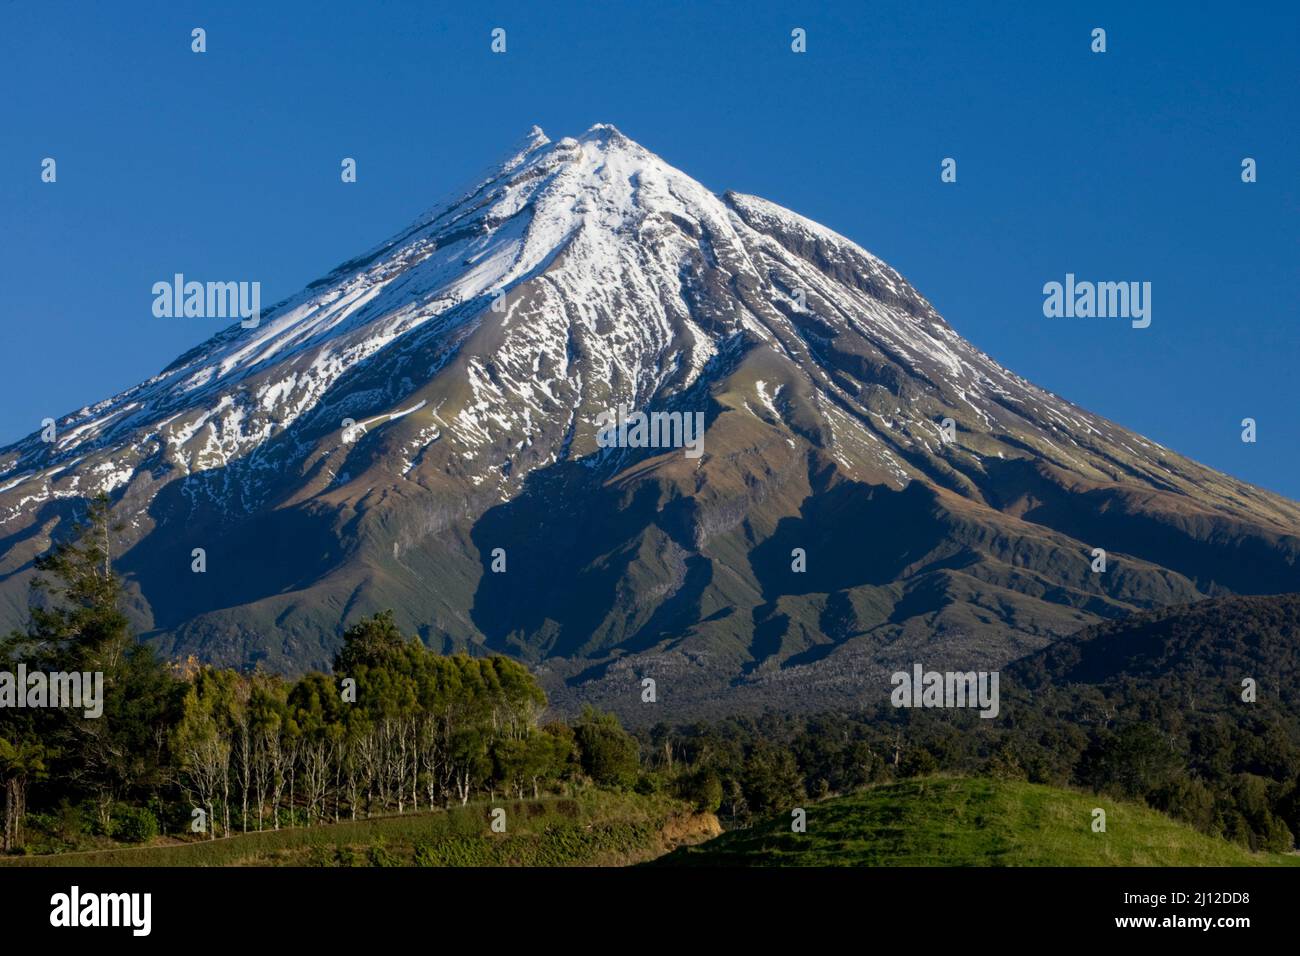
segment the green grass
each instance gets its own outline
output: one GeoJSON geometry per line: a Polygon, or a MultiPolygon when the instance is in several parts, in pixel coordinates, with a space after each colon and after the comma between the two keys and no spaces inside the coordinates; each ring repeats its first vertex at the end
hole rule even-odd
{"type": "Polygon", "coordinates": [[[669,853],[665,828],[678,830],[678,838],[699,839],[686,806],[668,798],[590,791],[575,797],[473,804],[448,810],[235,836],[218,840],[30,857],[0,857],[0,866],[526,866],[621,865],[651,861],[661,865],[906,866],[1237,866],[1300,864],[1300,855],[1252,854],[1247,849],[1206,835],[1144,806],[1040,785],[984,779],[935,777],[898,783],[806,805],[807,832],[793,834],[788,815],[669,853]],[[507,833],[490,833],[489,812],[496,806],[506,809],[507,833]],[[1092,832],[1092,810],[1098,806],[1106,811],[1106,833],[1092,832]]]}
{"type": "Polygon", "coordinates": [[[872,866],[1237,866],[1300,864],[1297,855],[1255,854],[1245,848],[1199,832],[1145,806],[1034,784],[991,780],[934,777],[893,784],[808,805],[806,833],[793,833],[788,815],[690,847],[684,847],[654,862],[663,865],[872,866]],[[1106,833],[1092,832],[1093,808],[1105,809],[1106,833]]]}
{"type": "Polygon", "coordinates": [[[23,866],[352,866],[511,866],[617,865],[647,860],[665,851],[664,827],[690,814],[685,804],[667,798],[590,791],[573,798],[551,797],[525,801],[502,800],[439,811],[232,836],[222,839],[99,851],[23,857],[0,857],[0,865],[23,866]],[[506,834],[490,831],[489,814],[494,806],[506,809],[506,834]]]}

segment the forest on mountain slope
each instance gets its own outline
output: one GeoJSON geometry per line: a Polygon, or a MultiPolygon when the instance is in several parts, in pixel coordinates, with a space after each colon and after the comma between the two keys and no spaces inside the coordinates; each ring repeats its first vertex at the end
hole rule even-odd
{"type": "Polygon", "coordinates": [[[1148,613],[1087,629],[1005,669],[999,719],[983,721],[971,712],[872,708],[808,716],[774,713],[627,732],[613,716],[589,709],[571,721],[546,720],[546,698],[527,668],[503,656],[440,655],[404,634],[385,613],[352,624],[330,674],[312,673],[297,679],[162,660],[133,636],[119,608],[120,587],[108,554],[112,522],[106,502],[97,502],[80,534],[43,557],[28,630],[10,635],[2,648],[9,665],[49,671],[101,671],[105,677],[104,713],[98,720],[63,708],[0,709],[0,776],[5,812],[4,849],[11,853],[44,853],[155,841],[160,833],[191,840],[452,807],[474,800],[520,799],[598,791],[630,791],[679,799],[737,829],[811,800],[940,772],[1064,786],[1135,801],[1252,850],[1290,851],[1300,830],[1300,718],[1290,704],[1300,687],[1300,596],[1222,599],[1148,613]],[[1243,699],[1246,679],[1256,682],[1254,700],[1243,699]]]}

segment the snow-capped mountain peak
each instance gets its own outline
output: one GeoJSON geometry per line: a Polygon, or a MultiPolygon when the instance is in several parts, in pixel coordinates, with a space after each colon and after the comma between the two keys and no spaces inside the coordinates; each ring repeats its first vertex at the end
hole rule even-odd
{"type": "MultiPolygon", "coordinates": [[[[823,536],[804,516],[835,500],[834,528],[865,520],[875,556],[840,557],[816,613],[862,617],[866,606],[895,608],[862,633],[901,635],[910,617],[968,605],[973,579],[999,591],[982,597],[1019,642],[1123,608],[1216,588],[1243,589],[1239,561],[1183,566],[1224,541],[1250,541],[1260,588],[1288,579],[1300,547],[1297,505],[1209,470],[1027,382],[966,342],[900,274],[847,238],[765,199],[731,192],[718,195],[607,124],[552,141],[536,126],[487,176],[267,312],[255,329],[232,324],[147,381],[57,420],[53,443],[38,433],[0,451],[0,580],[16,613],[31,561],[75,502],[104,490],[116,499],[147,623],[156,632],[217,641],[223,656],[245,659],[251,626],[273,605],[276,630],[325,648],[350,608],[401,605],[409,623],[521,651],[586,655],[593,648],[647,648],[674,632],[769,636],[802,584],[784,581],[767,555],[792,527],[823,536]],[[496,594],[479,558],[496,547],[530,548],[528,527],[566,519],[547,531],[557,581],[569,570],[600,606],[573,620],[541,590],[496,594]],[[707,423],[700,457],[662,448],[604,447],[598,440],[600,415],[617,408],[697,412],[707,423]],[[229,546],[228,562],[256,564],[260,575],[216,590],[182,574],[193,537],[229,546]],[[1121,515],[1111,547],[1135,556],[1120,574],[1094,579],[1074,561],[1121,515]],[[907,602],[919,580],[946,597],[907,602]],[[515,620],[492,615],[531,594],[515,620]]],[[[284,651],[276,656],[311,664],[319,653],[284,651]]]]}

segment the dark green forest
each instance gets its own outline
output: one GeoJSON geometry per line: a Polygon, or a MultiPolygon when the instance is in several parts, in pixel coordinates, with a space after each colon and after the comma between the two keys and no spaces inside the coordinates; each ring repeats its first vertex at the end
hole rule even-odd
{"type": "Polygon", "coordinates": [[[1202,831],[1259,850],[1289,851],[1300,831],[1300,661],[1300,594],[1268,597],[1231,597],[1172,607],[1089,628],[1003,669],[1001,713],[996,720],[982,720],[971,711],[896,709],[885,704],[856,712],[802,716],[771,713],[757,719],[739,718],[676,728],[661,725],[640,736],[649,770],[685,767],[721,790],[721,814],[725,825],[746,825],[759,816],[812,799],[851,792],[868,785],[941,772],[1056,785],[1143,802],[1202,831]],[[1256,684],[1253,702],[1243,701],[1247,677],[1256,684]]]}
{"type": "Polygon", "coordinates": [[[458,806],[480,799],[522,799],[594,788],[674,795],[735,829],[803,803],[889,781],[943,772],[1065,786],[1132,799],[1255,850],[1290,850],[1300,829],[1300,721],[1291,705],[1300,689],[1300,596],[1221,599],[1154,612],[1090,629],[1003,669],[1001,715],[991,722],[966,711],[896,710],[889,706],[810,716],[777,714],[626,731],[614,716],[589,710],[569,720],[547,719],[546,695],[526,667],[504,656],[440,655],[400,632],[387,612],[359,621],[347,630],[330,674],[311,673],[297,679],[162,660],[131,632],[109,556],[111,514],[102,500],[94,504],[76,536],[39,560],[29,628],[2,642],[7,665],[46,671],[98,671],[104,673],[104,714],[95,720],[67,708],[0,709],[0,781],[3,785],[5,853],[40,853],[149,842],[161,834],[190,840],[458,806]],[[1241,699],[1246,677],[1258,685],[1253,702],[1241,699]]]}

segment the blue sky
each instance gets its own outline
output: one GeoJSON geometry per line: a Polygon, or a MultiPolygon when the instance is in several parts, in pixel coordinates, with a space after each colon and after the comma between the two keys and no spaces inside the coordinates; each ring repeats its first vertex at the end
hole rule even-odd
{"type": "Polygon", "coordinates": [[[219,320],[154,318],[151,285],[174,274],[259,280],[269,305],[387,236],[497,160],[535,122],[556,139],[607,121],[710,187],[759,194],[837,229],[896,266],[963,335],[1016,372],[1086,407],[1210,465],[1300,499],[1300,403],[1296,400],[1300,242],[1297,5],[820,3],[431,3],[119,4],[0,4],[0,218],[4,239],[0,268],[0,443],[148,377],[218,328],[219,320]],[[1083,279],[1151,281],[1153,324],[1142,331],[1121,320],[1044,318],[1041,286],[1070,272],[1083,279]],[[359,183],[340,183],[341,157],[358,159],[359,183]],[[57,158],[58,183],[40,183],[40,160],[57,158]],[[1259,443],[1241,443],[1239,422],[1258,419],[1259,443]],[[958,160],[957,184],[939,182],[942,158],[958,160]],[[790,52],[791,28],[807,29],[808,53],[790,52]],[[207,29],[208,53],[190,52],[192,27],[207,29]],[[508,53],[492,55],[489,32],[507,29],[508,53]],[[1108,52],[1090,53],[1090,30],[1107,29],[1108,52]],[[1240,161],[1255,157],[1260,181],[1242,184],[1240,161]]]}

